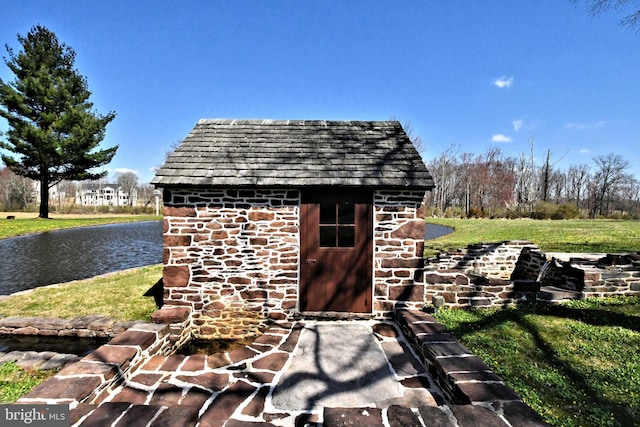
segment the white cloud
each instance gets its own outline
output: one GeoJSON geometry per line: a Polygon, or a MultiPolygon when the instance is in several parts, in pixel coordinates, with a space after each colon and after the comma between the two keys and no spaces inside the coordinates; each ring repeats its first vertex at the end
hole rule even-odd
{"type": "Polygon", "coordinates": [[[583,130],[591,130],[595,129],[600,128],[607,124],[607,122],[603,120],[591,123],[584,123],[572,122],[565,125],[564,127],[568,129],[583,130]]]}
{"type": "Polygon", "coordinates": [[[506,76],[502,76],[502,77],[495,79],[492,83],[497,87],[502,89],[503,88],[508,88],[513,84],[514,78],[512,77],[507,78],[506,76]]]}
{"type": "Polygon", "coordinates": [[[580,149],[579,152],[581,154],[587,154],[591,153],[591,150],[590,149],[582,148],[584,149],[580,149]]]}
{"type": "Polygon", "coordinates": [[[517,132],[523,127],[524,123],[522,119],[520,119],[512,121],[512,124],[515,132],[517,132]]]}
{"type": "Polygon", "coordinates": [[[512,138],[508,136],[501,134],[494,134],[491,139],[493,143],[494,142],[503,143],[507,143],[512,141],[512,138]]]}
{"type": "Polygon", "coordinates": [[[128,173],[132,173],[138,176],[139,174],[140,173],[136,170],[125,168],[116,168],[112,171],[115,173],[123,174],[128,173]]]}

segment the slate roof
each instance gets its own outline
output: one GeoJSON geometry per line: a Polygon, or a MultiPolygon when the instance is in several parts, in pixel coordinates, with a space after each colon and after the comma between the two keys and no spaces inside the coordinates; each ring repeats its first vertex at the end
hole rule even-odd
{"type": "Polygon", "coordinates": [[[199,121],[189,134],[157,172],[151,183],[159,187],[192,186],[225,187],[231,186],[270,187],[346,186],[386,187],[429,190],[434,187],[433,179],[398,121],[366,121],[250,120],[204,119],[199,121]]]}

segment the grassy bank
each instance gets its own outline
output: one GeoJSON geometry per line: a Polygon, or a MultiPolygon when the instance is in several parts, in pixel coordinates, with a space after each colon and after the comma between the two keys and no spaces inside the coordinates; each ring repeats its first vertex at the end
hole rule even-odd
{"type": "MultiPolygon", "coordinates": [[[[151,315],[156,309],[153,298],[142,296],[161,277],[162,269],[161,265],[155,265],[104,275],[89,279],[39,288],[14,295],[0,302],[0,316],[54,317],[59,318],[73,318],[86,315],[97,314],[108,316],[119,321],[130,321],[134,320],[149,321],[151,315]]],[[[39,371],[29,372],[22,369],[14,362],[0,363],[0,404],[13,402],[46,379],[54,375],[56,371],[39,371]]]]}
{"type": "Polygon", "coordinates": [[[136,320],[148,321],[155,308],[153,298],[142,295],[161,278],[163,268],[159,265],[155,265],[108,274],[94,278],[57,285],[39,288],[14,295],[0,303],[0,316],[54,317],[61,318],[72,318],[85,315],[96,314],[108,316],[121,321],[136,320]]]}
{"type": "Polygon", "coordinates": [[[615,299],[578,301],[559,306],[537,305],[514,309],[469,311],[450,309],[442,310],[437,317],[461,342],[482,359],[533,408],[554,426],[640,426],[640,302],[640,298],[619,298],[615,299]]]}
{"type": "Polygon", "coordinates": [[[640,221],[604,220],[527,220],[453,219],[429,218],[426,222],[454,227],[455,232],[437,239],[426,241],[425,248],[428,256],[449,249],[461,248],[473,243],[490,242],[497,242],[509,240],[528,240],[539,246],[544,252],[580,252],[584,253],[593,252],[640,252],[640,221]]]}
{"type": "Polygon", "coordinates": [[[5,212],[0,214],[0,239],[8,238],[22,235],[69,228],[128,222],[156,220],[161,219],[157,216],[151,215],[108,215],[104,214],[94,215],[51,215],[51,219],[44,219],[36,218],[34,214],[14,214],[5,212]],[[16,219],[7,219],[5,217],[15,215],[16,219]]]}

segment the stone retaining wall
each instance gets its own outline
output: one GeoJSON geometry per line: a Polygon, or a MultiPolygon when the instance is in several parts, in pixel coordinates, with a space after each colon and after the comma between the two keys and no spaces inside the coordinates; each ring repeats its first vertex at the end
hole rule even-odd
{"type": "Polygon", "coordinates": [[[167,355],[172,353],[174,349],[173,344],[169,338],[169,329],[168,325],[139,323],[133,326],[90,354],[84,357],[77,362],[67,366],[50,379],[33,388],[30,392],[18,400],[18,403],[43,404],[68,404],[71,410],[81,402],[88,403],[99,403],[101,394],[122,379],[126,379],[128,374],[136,370],[153,355],[167,355]]]}
{"type": "Polygon", "coordinates": [[[493,243],[484,243],[469,245],[468,247],[441,253],[434,257],[426,260],[425,267],[426,271],[447,270],[456,270],[468,273],[509,280],[523,250],[538,250],[538,247],[531,242],[518,240],[493,243]]]}
{"type": "Polygon", "coordinates": [[[505,307],[535,300],[541,287],[553,287],[562,290],[577,292],[580,298],[614,296],[640,296],[640,255],[589,255],[574,254],[568,257],[564,254],[547,255],[529,241],[504,241],[506,242],[471,245],[467,248],[443,253],[426,261],[424,270],[425,304],[431,304],[435,296],[442,296],[446,305],[454,307],[505,307]]]}
{"type": "Polygon", "coordinates": [[[40,336],[58,336],[62,337],[101,338],[109,339],[125,331],[137,322],[117,322],[109,317],[96,315],[82,316],[71,319],[26,317],[9,316],[9,317],[0,318],[0,334],[40,336]]]}

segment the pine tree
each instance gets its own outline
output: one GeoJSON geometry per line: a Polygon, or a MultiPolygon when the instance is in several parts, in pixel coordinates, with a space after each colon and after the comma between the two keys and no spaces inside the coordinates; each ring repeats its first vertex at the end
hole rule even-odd
{"type": "Polygon", "coordinates": [[[70,180],[96,179],[105,176],[106,172],[97,172],[93,170],[109,163],[115,154],[118,146],[102,150],[96,149],[104,137],[107,124],[115,118],[115,111],[103,116],[94,111],[86,79],[74,67],[76,54],[71,47],[59,42],[55,33],[38,24],[25,37],[17,35],[23,50],[16,54],[7,44],[6,48],[9,56],[4,58],[5,63],[15,76],[15,81],[6,83],[0,78],[0,116],[8,120],[9,128],[5,140],[0,140],[0,147],[18,155],[17,159],[10,155],[1,154],[2,160],[14,173],[40,182],[40,218],[48,218],[49,202],[49,189],[63,179],[70,180]]]}

